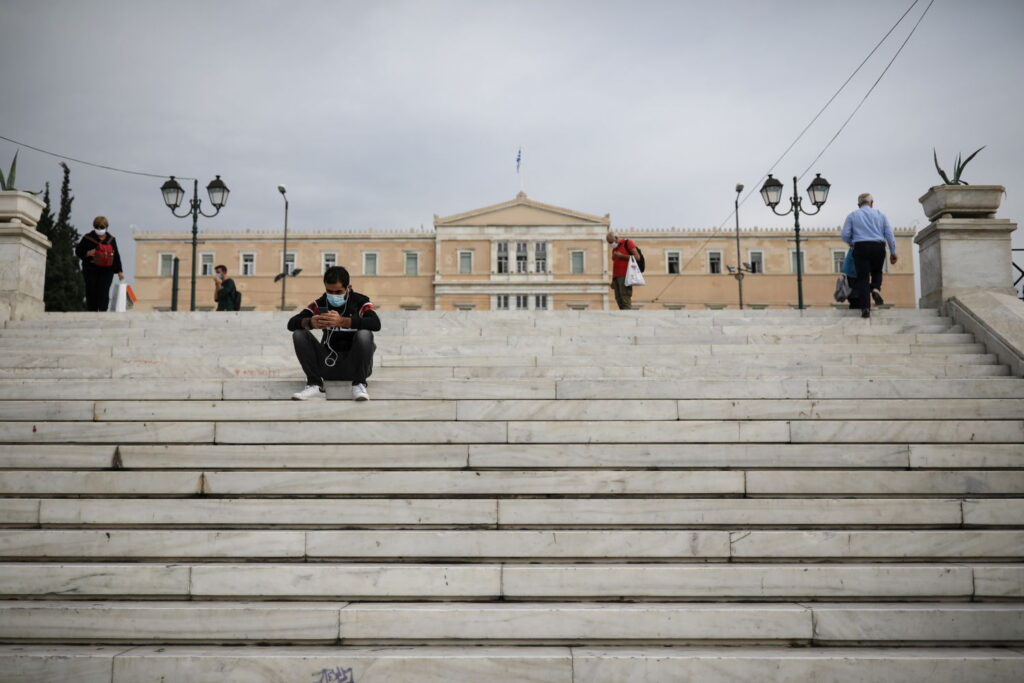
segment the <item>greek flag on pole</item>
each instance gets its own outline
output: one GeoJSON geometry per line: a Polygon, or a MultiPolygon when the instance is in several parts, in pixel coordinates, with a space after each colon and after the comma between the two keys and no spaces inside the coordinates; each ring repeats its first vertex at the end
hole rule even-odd
{"type": "Polygon", "coordinates": [[[517,175],[520,171],[520,166],[522,153],[520,148],[517,153],[516,162],[516,167],[517,175]]]}

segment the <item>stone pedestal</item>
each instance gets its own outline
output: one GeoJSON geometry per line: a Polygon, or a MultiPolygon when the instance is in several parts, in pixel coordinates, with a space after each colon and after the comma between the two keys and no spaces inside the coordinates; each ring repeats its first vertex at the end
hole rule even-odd
{"type": "MultiPolygon", "coordinates": [[[[933,207],[930,212],[928,200],[938,189],[934,188],[920,200],[932,220],[931,224],[914,237],[920,248],[920,265],[921,295],[918,305],[923,308],[942,308],[951,297],[981,290],[1013,294],[1011,234],[1018,226],[1008,219],[994,219],[994,207],[988,207],[987,217],[977,217],[979,212],[968,207],[961,210],[956,206],[933,207]]],[[[1002,188],[998,186],[972,188],[984,191],[998,189],[996,196],[1000,196],[1002,188]]],[[[966,188],[961,188],[961,193],[967,194],[966,188]]]]}
{"type": "Polygon", "coordinates": [[[47,250],[52,246],[48,239],[35,229],[44,204],[30,194],[18,192],[0,193],[0,320],[23,318],[33,313],[42,312],[44,307],[43,298],[47,250]]]}

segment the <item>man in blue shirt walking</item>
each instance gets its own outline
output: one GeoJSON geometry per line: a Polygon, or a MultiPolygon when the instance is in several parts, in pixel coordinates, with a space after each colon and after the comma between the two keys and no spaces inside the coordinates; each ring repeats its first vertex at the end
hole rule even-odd
{"type": "Polygon", "coordinates": [[[858,195],[858,209],[847,216],[842,229],[841,238],[844,242],[852,246],[855,266],[857,271],[856,294],[861,306],[862,318],[870,318],[871,300],[880,305],[884,303],[880,292],[885,255],[885,247],[888,243],[891,264],[897,264],[896,245],[892,229],[888,219],[882,212],[873,208],[873,197],[868,192],[858,195]]]}

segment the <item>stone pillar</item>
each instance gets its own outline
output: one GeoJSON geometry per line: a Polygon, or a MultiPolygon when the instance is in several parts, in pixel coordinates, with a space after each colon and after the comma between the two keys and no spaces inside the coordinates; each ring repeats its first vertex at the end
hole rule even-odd
{"type": "Polygon", "coordinates": [[[1001,186],[934,186],[920,200],[927,216],[932,222],[914,237],[920,251],[921,308],[943,308],[951,297],[983,290],[1013,294],[1011,233],[1017,228],[1016,222],[994,218],[1004,190],[1001,186]]]}
{"type": "Polygon", "coordinates": [[[14,191],[0,193],[0,320],[19,319],[44,310],[43,297],[47,251],[51,245],[50,241],[35,229],[44,204],[31,194],[14,191]]]}

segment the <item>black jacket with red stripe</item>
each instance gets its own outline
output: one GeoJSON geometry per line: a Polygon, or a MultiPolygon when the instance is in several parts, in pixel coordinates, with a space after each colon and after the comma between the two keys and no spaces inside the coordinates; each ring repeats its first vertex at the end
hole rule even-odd
{"type": "Polygon", "coordinates": [[[325,293],[289,319],[287,326],[289,332],[305,328],[302,320],[331,311],[336,311],[343,317],[351,318],[351,328],[330,328],[322,330],[322,343],[328,344],[334,351],[346,351],[351,346],[352,332],[363,329],[375,332],[381,330],[381,322],[369,297],[351,290],[348,294],[345,304],[341,308],[330,306],[325,293]]]}

